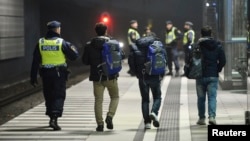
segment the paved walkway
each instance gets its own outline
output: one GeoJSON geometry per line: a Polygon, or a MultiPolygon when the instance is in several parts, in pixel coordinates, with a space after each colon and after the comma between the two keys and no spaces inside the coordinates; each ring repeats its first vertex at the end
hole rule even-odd
{"type": "MultiPolygon", "coordinates": [[[[138,86],[138,82],[136,78],[130,76],[125,72],[129,69],[125,63],[123,69],[118,80],[120,92],[120,102],[114,120],[114,130],[109,130],[105,128],[105,131],[101,133],[95,131],[96,126],[94,114],[94,99],[92,89],[92,83],[87,79],[67,89],[67,95],[63,117],[59,119],[59,123],[62,128],[62,131],[52,131],[52,129],[48,127],[48,118],[44,114],[45,110],[44,103],[43,103],[8,122],[0,127],[0,140],[5,141],[20,141],[24,140],[39,141],[72,141],[70,140],[79,141],[157,141],[207,141],[207,125],[201,126],[196,125],[197,117],[195,82],[194,80],[189,80],[184,77],[174,77],[166,76],[162,83],[163,100],[159,115],[161,125],[159,129],[153,127],[149,130],[144,130],[144,126],[142,118],[141,107],[141,99],[138,86]]],[[[232,91],[218,90],[217,121],[218,124],[245,124],[244,113],[247,109],[247,96],[244,91],[236,90],[232,91]]],[[[105,90],[104,111],[104,119],[108,108],[109,98],[107,92],[105,90]]]]}

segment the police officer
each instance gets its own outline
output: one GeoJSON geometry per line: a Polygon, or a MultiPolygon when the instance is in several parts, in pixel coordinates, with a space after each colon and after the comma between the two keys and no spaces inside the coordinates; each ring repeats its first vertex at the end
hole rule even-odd
{"type": "Polygon", "coordinates": [[[189,21],[186,21],[184,25],[184,29],[183,42],[183,47],[185,55],[185,63],[188,63],[189,53],[190,50],[193,43],[194,43],[195,37],[195,33],[193,29],[192,30],[193,24],[193,23],[189,21]]]}
{"type": "Polygon", "coordinates": [[[167,54],[168,59],[168,63],[167,61],[169,72],[168,71],[167,75],[173,75],[172,70],[172,62],[174,62],[176,74],[174,75],[179,76],[179,66],[178,55],[177,42],[180,38],[181,36],[181,32],[175,27],[173,25],[172,21],[168,20],[167,22],[166,20],[166,30],[165,37],[166,51],[168,55],[167,54]]]}
{"type": "MultiPolygon", "coordinates": [[[[183,46],[185,57],[185,64],[187,64],[189,60],[188,61],[189,57],[189,54],[193,44],[194,44],[195,37],[195,33],[193,29],[192,30],[193,24],[193,23],[189,21],[186,21],[184,25],[184,29],[183,42],[183,46]]],[[[185,76],[185,74],[182,74],[182,76],[185,76]]]]}
{"type": "MultiPolygon", "coordinates": [[[[132,65],[134,64],[130,64],[134,62],[130,60],[133,60],[132,57],[133,56],[132,54],[137,50],[138,50],[135,44],[136,40],[140,38],[140,35],[138,31],[137,32],[138,26],[138,22],[135,20],[131,20],[130,23],[130,28],[128,30],[128,38],[129,50],[130,52],[128,58],[129,68],[131,65],[134,66],[132,65]]],[[[131,76],[133,76],[136,74],[130,70],[132,69],[129,69],[128,72],[131,76]]]]}
{"type": "Polygon", "coordinates": [[[45,100],[46,112],[45,114],[50,117],[49,126],[55,130],[61,130],[61,128],[57,122],[58,117],[62,117],[64,103],[66,95],[66,83],[69,72],[67,68],[67,62],[66,64],[67,59],[76,60],[79,55],[77,48],[70,43],[61,38],[60,34],[61,32],[61,23],[57,21],[52,21],[47,23],[48,32],[45,37],[40,38],[34,50],[33,54],[33,58],[30,77],[31,77],[30,82],[34,87],[38,84],[37,79],[38,70],[42,79],[43,87],[43,92],[45,100]]]}

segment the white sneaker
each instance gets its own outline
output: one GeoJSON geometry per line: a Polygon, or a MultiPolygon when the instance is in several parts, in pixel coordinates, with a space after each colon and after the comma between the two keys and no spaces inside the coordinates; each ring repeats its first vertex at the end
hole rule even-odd
{"type": "Polygon", "coordinates": [[[209,124],[212,125],[217,125],[216,121],[214,117],[209,117],[209,124]]]}
{"type": "Polygon", "coordinates": [[[146,123],[145,125],[145,129],[151,129],[151,123],[146,123]]]}
{"type": "Polygon", "coordinates": [[[151,120],[153,120],[153,123],[154,127],[159,127],[160,126],[159,121],[159,120],[156,114],[152,112],[149,116],[150,116],[151,120]]]}

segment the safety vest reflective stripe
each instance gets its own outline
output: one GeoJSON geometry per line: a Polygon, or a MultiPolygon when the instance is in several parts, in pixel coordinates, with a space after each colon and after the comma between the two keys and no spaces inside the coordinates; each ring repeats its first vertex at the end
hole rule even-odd
{"type": "Polygon", "coordinates": [[[62,45],[63,39],[59,38],[52,40],[48,40],[44,38],[41,38],[39,41],[39,48],[42,60],[42,65],[49,65],[56,66],[61,65],[66,63],[66,59],[64,53],[62,51],[62,45]]]}
{"type": "Polygon", "coordinates": [[[177,28],[173,27],[170,32],[166,33],[165,36],[166,36],[165,43],[168,44],[172,42],[172,41],[176,39],[175,31],[176,29],[177,28]]]}
{"type": "Polygon", "coordinates": [[[137,30],[130,28],[129,27],[128,34],[128,42],[130,46],[132,43],[133,43],[130,36],[130,33],[133,32],[136,34],[135,40],[136,38],[136,40],[140,38],[140,35],[137,30]]]}
{"type": "Polygon", "coordinates": [[[193,30],[188,30],[188,31],[184,33],[183,39],[183,43],[184,45],[188,43],[188,35],[191,31],[193,36],[192,39],[191,44],[193,44],[194,43],[195,33],[193,30]]]}

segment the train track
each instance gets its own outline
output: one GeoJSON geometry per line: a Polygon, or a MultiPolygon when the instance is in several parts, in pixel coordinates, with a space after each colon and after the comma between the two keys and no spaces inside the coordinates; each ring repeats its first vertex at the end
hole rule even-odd
{"type": "MultiPolygon", "coordinates": [[[[38,80],[38,85],[35,87],[34,87],[30,85],[29,81],[26,81],[16,85],[9,88],[8,89],[10,90],[5,90],[1,91],[3,97],[0,97],[0,107],[3,107],[11,103],[38,92],[41,92],[42,90],[41,80],[38,80]]],[[[87,70],[85,70],[82,72],[80,71],[78,72],[74,75],[70,76],[70,77],[67,83],[67,88],[75,84],[88,77],[88,73],[87,70]]]]}

